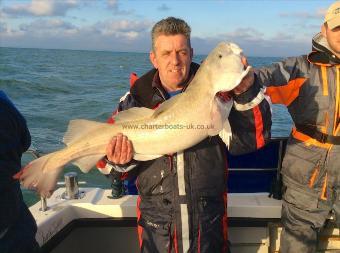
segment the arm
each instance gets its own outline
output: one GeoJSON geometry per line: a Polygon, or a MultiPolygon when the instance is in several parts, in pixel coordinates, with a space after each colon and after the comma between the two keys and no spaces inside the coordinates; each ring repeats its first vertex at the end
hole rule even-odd
{"type": "Polygon", "coordinates": [[[269,103],[264,97],[263,91],[260,85],[255,81],[248,90],[240,94],[234,95],[234,105],[229,116],[229,120],[232,131],[232,138],[229,147],[230,154],[239,154],[251,152],[264,146],[270,139],[271,117],[271,112],[269,103]]]}
{"type": "Polygon", "coordinates": [[[301,88],[307,78],[309,71],[309,64],[306,56],[301,56],[299,57],[292,57],[288,58],[281,62],[275,63],[269,66],[261,68],[256,71],[256,81],[258,85],[266,87],[266,91],[265,94],[270,97],[272,104],[282,104],[288,107],[298,96],[301,88]]]}
{"type": "MultiPolygon", "coordinates": [[[[106,156],[101,160],[97,163],[97,167],[102,174],[109,175],[116,172],[127,172],[133,169],[139,163],[132,159],[133,153],[133,147],[131,141],[125,136],[121,134],[113,137],[108,144],[106,150],[106,156]]],[[[121,98],[116,110],[108,120],[107,122],[114,125],[114,116],[121,111],[137,106],[137,103],[134,99],[132,95],[128,92],[121,98]]],[[[116,177],[118,176],[114,175],[116,177]]]]}
{"type": "MultiPolygon", "coordinates": [[[[279,103],[288,106],[298,97],[301,86],[305,83],[308,71],[308,66],[306,56],[288,58],[284,61],[273,64],[256,70],[255,80],[253,85],[245,92],[234,97],[235,105],[229,117],[233,135],[230,147],[230,152],[236,154],[245,153],[253,151],[260,148],[268,142],[270,138],[271,116],[270,104],[266,99],[270,100],[271,103],[279,103]],[[267,97],[255,107],[250,106],[254,100],[261,97],[261,93],[267,97]]],[[[252,104],[257,104],[256,102],[252,104]]]]}
{"type": "Polygon", "coordinates": [[[4,97],[0,97],[0,117],[2,121],[0,125],[0,167],[4,170],[10,171],[13,175],[19,171],[21,167],[21,155],[28,149],[31,144],[31,138],[30,133],[27,127],[25,118],[22,115],[16,108],[12,102],[4,95],[1,95],[4,97]]]}

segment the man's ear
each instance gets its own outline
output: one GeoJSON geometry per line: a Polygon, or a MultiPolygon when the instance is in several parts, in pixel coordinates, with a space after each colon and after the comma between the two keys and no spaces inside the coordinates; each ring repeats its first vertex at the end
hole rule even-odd
{"type": "Polygon", "coordinates": [[[154,67],[154,68],[158,69],[158,65],[155,53],[152,51],[150,51],[149,56],[149,58],[154,67]]]}
{"type": "Polygon", "coordinates": [[[321,34],[324,35],[322,36],[326,38],[327,32],[326,33],[327,27],[326,29],[327,24],[325,23],[324,22],[321,26],[321,34]]]}

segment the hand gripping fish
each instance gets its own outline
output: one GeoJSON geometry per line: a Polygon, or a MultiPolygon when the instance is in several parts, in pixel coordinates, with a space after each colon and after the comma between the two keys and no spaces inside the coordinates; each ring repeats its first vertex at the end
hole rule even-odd
{"type": "Polygon", "coordinates": [[[163,155],[182,151],[200,142],[209,136],[219,135],[228,146],[231,133],[228,117],[233,101],[223,102],[215,95],[219,92],[229,91],[235,88],[247,74],[250,68],[245,69],[242,60],[242,51],[236,44],[223,42],[217,45],[206,58],[185,91],[161,104],[156,110],[135,107],[119,113],[115,116],[115,124],[101,123],[82,119],[71,120],[63,140],[67,147],[34,160],[16,174],[15,178],[19,179],[24,187],[35,189],[42,196],[49,197],[54,190],[59,173],[63,170],[63,166],[71,162],[76,165],[84,172],[88,172],[105,154],[106,147],[113,136],[123,132],[132,142],[134,150],[134,159],[142,161],[154,159],[163,155]]]}

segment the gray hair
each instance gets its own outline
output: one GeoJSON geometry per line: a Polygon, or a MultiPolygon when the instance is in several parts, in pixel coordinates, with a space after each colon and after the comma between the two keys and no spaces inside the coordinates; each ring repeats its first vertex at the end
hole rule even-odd
{"type": "Polygon", "coordinates": [[[173,17],[169,17],[161,20],[154,25],[151,32],[152,42],[152,49],[155,53],[155,41],[158,36],[163,35],[175,35],[180,34],[185,36],[188,42],[189,48],[191,44],[190,41],[191,28],[184,20],[177,18],[173,17]]]}

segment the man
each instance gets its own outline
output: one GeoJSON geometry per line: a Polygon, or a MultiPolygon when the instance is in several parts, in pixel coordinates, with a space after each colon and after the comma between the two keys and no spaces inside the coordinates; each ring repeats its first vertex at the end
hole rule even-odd
{"type": "Polygon", "coordinates": [[[21,159],[22,153],[26,151],[29,147],[31,142],[31,137],[24,118],[7,97],[4,92],[0,91],[0,117],[1,121],[0,128],[0,253],[31,253],[39,251],[39,246],[35,239],[37,228],[36,222],[24,202],[20,187],[20,183],[12,178],[21,168],[21,159]]]}
{"type": "MultiPolygon", "coordinates": [[[[137,176],[136,184],[139,192],[138,206],[138,226],[140,246],[143,253],[170,252],[199,252],[203,253],[227,252],[226,217],[226,168],[225,147],[220,138],[216,136],[205,139],[200,143],[182,152],[167,155],[151,161],[139,162],[132,160],[133,152],[133,146],[126,136],[119,135],[114,137],[107,147],[107,161],[116,170],[129,173],[137,176]]],[[[154,109],[167,99],[185,90],[198,69],[199,65],[192,62],[193,50],[190,44],[190,34],[191,30],[187,23],[180,19],[169,17],[158,22],[152,29],[152,50],[150,54],[150,60],[155,68],[151,70],[136,81],[128,93],[121,101],[118,107],[118,111],[124,110],[134,106],[141,106],[154,109]]],[[[262,147],[270,137],[269,130],[271,124],[269,104],[264,100],[254,108],[239,112],[233,109],[229,117],[233,133],[233,137],[229,148],[232,153],[240,153],[262,147]]],[[[249,88],[246,81],[233,92],[234,101],[245,108],[260,92],[260,87],[254,85],[249,88]]]]}
{"type": "Polygon", "coordinates": [[[316,252],[316,246],[317,233],[323,225],[331,212],[335,214],[336,222],[340,224],[340,145],[340,113],[340,19],[340,2],[335,2],[328,10],[321,28],[321,32],[313,38],[313,52],[306,56],[288,58],[284,61],[259,70],[257,74],[257,81],[261,84],[267,86],[266,94],[270,96],[272,102],[286,105],[295,125],[289,138],[286,154],[283,161],[282,172],[284,187],[284,191],[282,211],[282,222],[284,227],[281,237],[280,253],[311,252],[316,252]]]}

